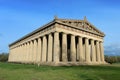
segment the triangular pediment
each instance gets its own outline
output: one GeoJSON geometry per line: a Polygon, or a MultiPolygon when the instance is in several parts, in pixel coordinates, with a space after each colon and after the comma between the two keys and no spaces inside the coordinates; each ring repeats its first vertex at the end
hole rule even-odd
{"type": "Polygon", "coordinates": [[[60,22],[64,24],[66,24],[72,26],[76,28],[82,29],[90,32],[98,34],[102,36],[104,36],[104,33],[97,29],[96,27],[86,20],[78,20],[64,19],[59,19],[60,22]]]}

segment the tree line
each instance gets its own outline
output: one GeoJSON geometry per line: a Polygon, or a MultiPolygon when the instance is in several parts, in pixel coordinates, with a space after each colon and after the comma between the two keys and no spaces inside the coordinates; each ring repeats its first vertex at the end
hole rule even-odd
{"type": "Polygon", "coordinates": [[[106,62],[111,64],[114,63],[120,63],[120,56],[111,56],[105,55],[105,60],[106,62]]]}
{"type": "Polygon", "coordinates": [[[0,62],[7,62],[8,60],[8,53],[0,53],[0,62]]]}

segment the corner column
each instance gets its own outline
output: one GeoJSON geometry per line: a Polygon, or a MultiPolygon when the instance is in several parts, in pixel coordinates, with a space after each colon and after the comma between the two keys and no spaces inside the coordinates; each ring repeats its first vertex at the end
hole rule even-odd
{"type": "Polygon", "coordinates": [[[33,62],[33,58],[34,48],[34,44],[32,40],[31,43],[31,58],[30,59],[32,64],[33,62]]]}
{"type": "Polygon", "coordinates": [[[101,54],[101,60],[104,64],[105,61],[104,58],[104,53],[103,42],[100,42],[100,48],[101,52],[100,50],[101,54]]]}
{"type": "Polygon", "coordinates": [[[97,53],[97,61],[100,62],[100,52],[99,41],[96,41],[96,45],[97,51],[96,49],[97,53]]]}
{"type": "Polygon", "coordinates": [[[67,62],[67,36],[64,32],[62,35],[62,60],[63,62],[67,62]]]}
{"type": "Polygon", "coordinates": [[[57,63],[58,62],[59,62],[60,49],[59,37],[59,33],[58,32],[54,32],[54,57],[53,55],[54,60],[53,61],[57,63]]]}

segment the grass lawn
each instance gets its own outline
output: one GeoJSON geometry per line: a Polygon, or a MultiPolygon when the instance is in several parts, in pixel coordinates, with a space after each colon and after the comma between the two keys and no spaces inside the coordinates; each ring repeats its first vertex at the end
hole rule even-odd
{"type": "Polygon", "coordinates": [[[116,64],[111,66],[107,65],[109,66],[102,65],[104,66],[80,66],[64,67],[66,66],[62,67],[58,67],[44,66],[37,67],[36,65],[17,64],[7,63],[0,63],[0,80],[120,80],[120,64],[116,64]]]}

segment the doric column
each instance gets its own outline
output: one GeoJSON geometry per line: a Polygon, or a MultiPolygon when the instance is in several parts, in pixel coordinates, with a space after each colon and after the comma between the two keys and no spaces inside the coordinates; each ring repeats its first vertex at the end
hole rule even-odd
{"type": "Polygon", "coordinates": [[[21,45],[20,43],[19,50],[19,62],[21,62],[21,45]]]}
{"type": "MultiPolygon", "coordinates": [[[[23,44],[21,44],[20,51],[21,52],[20,55],[21,58],[20,59],[21,63],[23,60],[23,44]]],[[[14,52],[14,51],[13,50],[13,52],[14,52]]]]}
{"type": "Polygon", "coordinates": [[[17,52],[18,50],[17,55],[18,56],[17,60],[19,63],[19,47],[18,45],[18,48],[17,52]]]}
{"type": "Polygon", "coordinates": [[[17,56],[16,52],[17,54],[17,46],[15,49],[15,55],[14,62],[16,62],[17,56]]]}
{"type": "Polygon", "coordinates": [[[92,49],[91,47],[92,55],[92,61],[93,63],[96,62],[96,58],[95,49],[95,44],[93,43],[95,43],[93,39],[91,41],[91,45],[92,49]]]}
{"type": "Polygon", "coordinates": [[[53,48],[53,40],[52,33],[50,33],[48,37],[48,62],[52,62],[52,54],[53,50],[52,52],[53,48]]]}
{"type": "Polygon", "coordinates": [[[26,62],[26,42],[24,45],[24,62],[26,62]]]}
{"type": "Polygon", "coordinates": [[[16,55],[16,48],[15,46],[14,56],[15,54],[14,61],[15,63],[16,55]]]}
{"type": "Polygon", "coordinates": [[[32,39],[31,46],[31,61],[33,64],[33,60],[34,52],[34,41],[32,39]]]}
{"type": "Polygon", "coordinates": [[[19,63],[20,61],[20,57],[21,59],[20,53],[21,55],[20,46],[19,44],[19,63]]]}
{"type": "Polygon", "coordinates": [[[83,45],[82,37],[78,37],[78,45],[79,57],[79,62],[83,62],[84,61],[83,58],[84,60],[83,53],[83,47],[82,43],[83,45]]]}
{"type": "Polygon", "coordinates": [[[14,61],[14,57],[13,57],[15,50],[15,48],[13,48],[12,60],[12,63],[14,61]]]}
{"type": "Polygon", "coordinates": [[[19,45],[17,51],[17,58],[18,56],[17,61],[18,63],[19,61],[19,45]]]}
{"type": "Polygon", "coordinates": [[[20,43],[19,49],[20,53],[19,54],[19,62],[21,62],[21,45],[20,43]]]}
{"type": "Polygon", "coordinates": [[[15,62],[18,62],[18,57],[19,59],[18,52],[18,46],[16,46],[15,58],[15,62]]]}
{"type": "Polygon", "coordinates": [[[12,49],[11,58],[11,63],[13,60],[14,48],[12,49]]]}
{"type": "Polygon", "coordinates": [[[90,62],[90,57],[89,46],[88,47],[89,43],[88,38],[85,38],[85,55],[86,57],[85,58],[86,62],[90,62]]]}
{"type": "Polygon", "coordinates": [[[22,63],[26,62],[25,61],[25,44],[24,42],[22,47],[23,49],[22,53],[23,55],[22,54],[23,58],[22,63]]]}
{"type": "Polygon", "coordinates": [[[16,46],[14,49],[14,53],[15,57],[13,57],[13,63],[15,61],[16,55],[15,56],[16,50],[16,46]]]}
{"type": "Polygon", "coordinates": [[[16,54],[16,48],[14,48],[14,53],[15,57],[13,57],[13,62],[14,62],[16,57],[15,52],[16,54]]]}
{"type": "Polygon", "coordinates": [[[23,46],[23,53],[22,51],[23,55],[23,64],[25,61],[25,44],[24,42],[22,48],[23,46]]]}
{"type": "Polygon", "coordinates": [[[79,47],[79,42],[77,42],[76,47],[76,61],[79,61],[80,59],[80,57],[79,52],[80,54],[79,47]]]}
{"type": "Polygon", "coordinates": [[[30,47],[29,42],[27,42],[27,60],[25,61],[29,62],[29,50],[30,48],[29,49],[29,45],[30,47]]]}
{"type": "Polygon", "coordinates": [[[31,41],[29,41],[29,53],[28,60],[30,64],[31,52],[31,41]]]}
{"type": "Polygon", "coordinates": [[[38,63],[41,62],[41,54],[42,50],[41,43],[41,38],[38,38],[38,48],[37,52],[38,50],[37,55],[37,61],[38,63]]]}
{"type": "Polygon", "coordinates": [[[62,35],[62,61],[65,62],[67,61],[67,36],[64,32],[62,35]]]}
{"type": "Polygon", "coordinates": [[[75,62],[76,60],[76,47],[75,40],[75,36],[73,35],[71,35],[71,42],[70,49],[71,57],[71,61],[75,62]]]}
{"type": "Polygon", "coordinates": [[[27,43],[25,43],[25,64],[27,61],[27,43]]]}
{"type": "MultiPolygon", "coordinates": [[[[13,56],[15,55],[15,48],[14,46],[13,56]]],[[[15,59],[13,58],[15,57],[12,57],[12,59],[13,63],[15,59]]]]}
{"type": "Polygon", "coordinates": [[[100,50],[99,45],[100,47],[99,42],[100,41],[96,41],[96,45],[97,51],[96,49],[97,53],[97,61],[100,62],[100,50]]]}
{"type": "Polygon", "coordinates": [[[16,59],[16,46],[15,48],[15,52],[14,53],[15,57],[14,58],[14,63],[16,59]]]}
{"type": "Polygon", "coordinates": [[[34,49],[33,58],[33,62],[36,63],[36,59],[37,51],[37,40],[35,38],[34,43],[34,49]]]}
{"type": "Polygon", "coordinates": [[[10,56],[8,57],[10,57],[9,61],[12,62],[12,59],[13,49],[12,47],[10,54],[10,56]]]}
{"type": "Polygon", "coordinates": [[[19,51],[20,46],[18,46],[17,55],[17,62],[20,62],[20,49],[19,51]]]}
{"type": "Polygon", "coordinates": [[[54,55],[53,56],[54,60],[52,61],[56,62],[59,62],[60,49],[59,37],[59,33],[57,32],[55,32],[54,35],[54,55]]]}
{"type": "Polygon", "coordinates": [[[23,47],[23,64],[25,61],[25,42],[22,47],[23,47]]]}
{"type": "Polygon", "coordinates": [[[23,59],[23,44],[21,44],[21,49],[20,47],[21,55],[21,59],[20,59],[22,63],[23,59]]]}
{"type": "Polygon", "coordinates": [[[15,48],[13,48],[12,59],[12,63],[14,59],[13,55],[14,55],[15,48]]]}
{"type": "Polygon", "coordinates": [[[46,36],[43,36],[43,40],[42,51],[42,62],[46,62],[46,58],[47,50],[47,41],[46,36]]]}
{"type": "Polygon", "coordinates": [[[29,61],[29,42],[27,42],[27,53],[26,56],[27,54],[26,60],[28,64],[29,61]]]}
{"type": "Polygon", "coordinates": [[[103,42],[100,42],[100,48],[101,52],[100,50],[101,54],[101,58],[102,62],[106,62],[104,60],[104,51],[103,42]]]}
{"type": "Polygon", "coordinates": [[[22,44],[22,64],[24,61],[24,44],[22,44]]]}
{"type": "Polygon", "coordinates": [[[16,54],[15,52],[16,57],[15,58],[15,62],[19,61],[18,60],[18,45],[16,48],[16,54]]]}
{"type": "Polygon", "coordinates": [[[35,50],[35,56],[34,63],[37,63],[37,59],[38,47],[38,39],[35,39],[36,44],[35,47],[36,47],[35,50]]]}
{"type": "Polygon", "coordinates": [[[30,41],[30,48],[29,57],[29,61],[31,64],[32,60],[32,55],[33,47],[32,49],[33,43],[34,42],[30,41]]]}

